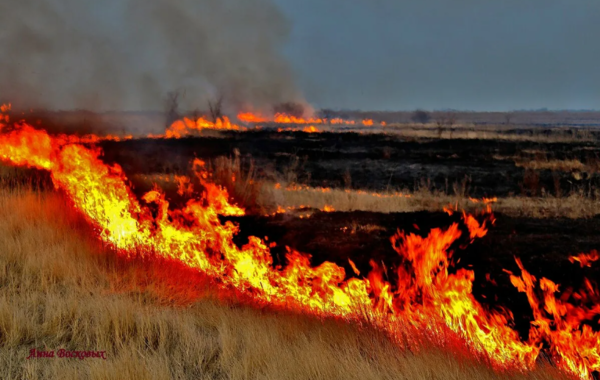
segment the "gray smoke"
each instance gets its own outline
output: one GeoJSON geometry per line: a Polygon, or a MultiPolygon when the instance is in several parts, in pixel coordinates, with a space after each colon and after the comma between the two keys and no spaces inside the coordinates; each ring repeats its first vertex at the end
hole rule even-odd
{"type": "Polygon", "coordinates": [[[244,107],[265,108],[284,101],[298,101],[301,97],[294,84],[292,71],[279,51],[289,34],[288,21],[270,0],[22,0],[18,2],[0,2],[0,51],[3,57],[0,72],[0,101],[12,101],[16,107],[45,107],[51,109],[131,110],[154,110],[163,109],[166,93],[180,91],[182,108],[205,108],[207,100],[222,96],[230,107],[244,107]]]}

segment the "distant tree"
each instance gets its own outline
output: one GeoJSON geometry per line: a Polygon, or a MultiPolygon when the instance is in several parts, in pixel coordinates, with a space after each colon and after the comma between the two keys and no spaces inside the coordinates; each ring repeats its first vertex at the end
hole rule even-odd
{"type": "Polygon", "coordinates": [[[331,119],[333,114],[334,114],[334,111],[330,109],[324,109],[320,111],[320,113],[321,117],[325,119],[331,119]]]}
{"type": "Polygon", "coordinates": [[[505,122],[506,125],[510,125],[513,118],[513,114],[510,112],[508,112],[504,114],[505,122]]]}
{"type": "Polygon", "coordinates": [[[179,104],[181,96],[181,91],[173,91],[168,93],[167,92],[166,104],[165,102],[166,114],[166,123],[167,127],[177,120],[181,118],[179,107],[179,104]]]}
{"type": "Polygon", "coordinates": [[[437,127],[438,133],[438,138],[441,138],[442,134],[446,129],[450,129],[450,138],[455,130],[454,125],[456,124],[457,118],[456,114],[453,112],[443,112],[438,114],[435,121],[437,127]]]}
{"type": "Polygon", "coordinates": [[[304,116],[305,110],[304,106],[302,104],[293,102],[287,102],[278,104],[274,108],[274,113],[282,113],[299,118],[301,118],[304,116]]]}
{"type": "Polygon", "coordinates": [[[208,105],[211,118],[213,122],[217,122],[218,120],[223,119],[223,99],[224,99],[223,95],[219,95],[219,97],[215,99],[209,99],[208,101],[208,105]]]}
{"type": "Polygon", "coordinates": [[[415,111],[414,111],[411,117],[411,121],[418,123],[425,124],[429,123],[431,119],[431,115],[427,111],[421,110],[417,110],[415,111]]]}

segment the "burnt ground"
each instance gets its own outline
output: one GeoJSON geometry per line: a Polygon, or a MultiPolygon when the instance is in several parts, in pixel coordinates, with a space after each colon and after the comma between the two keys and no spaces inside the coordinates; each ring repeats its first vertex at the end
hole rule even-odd
{"type": "MultiPolygon", "coordinates": [[[[191,159],[197,157],[208,160],[221,156],[232,156],[237,149],[247,162],[253,161],[265,177],[272,179],[282,176],[296,159],[299,182],[312,186],[339,187],[375,190],[404,188],[412,189],[427,181],[432,188],[452,191],[452,184],[467,180],[467,195],[478,197],[488,196],[537,195],[544,189],[553,193],[559,188],[563,193],[581,187],[592,189],[598,188],[600,176],[593,172],[579,177],[570,172],[539,170],[532,173],[517,166],[512,158],[529,159],[575,159],[592,166],[599,162],[600,146],[590,142],[555,143],[488,140],[416,140],[383,135],[362,135],[354,133],[331,133],[309,134],[298,132],[279,133],[260,131],[241,133],[228,133],[225,138],[192,138],[177,140],[141,140],[102,143],[106,161],[120,163],[128,174],[186,172],[191,159]]],[[[504,269],[520,274],[514,257],[521,258],[527,270],[538,278],[545,277],[561,284],[561,289],[580,288],[585,277],[594,280],[600,278],[600,265],[582,269],[578,263],[573,264],[568,261],[568,256],[600,248],[600,217],[589,219],[538,219],[497,215],[497,223],[491,227],[487,236],[470,244],[464,236],[452,247],[454,265],[452,270],[472,267],[475,271],[474,295],[485,305],[490,307],[507,306],[515,312],[517,328],[523,333],[527,331],[531,317],[526,297],[512,286],[504,269]],[[488,274],[495,285],[485,279],[488,274]]],[[[331,213],[316,212],[309,218],[301,219],[290,214],[269,217],[249,216],[231,219],[240,224],[241,233],[236,239],[237,244],[244,244],[249,236],[267,237],[278,246],[272,250],[275,263],[283,263],[287,246],[312,255],[314,264],[331,261],[343,266],[349,275],[354,275],[347,259],[352,259],[364,274],[370,270],[369,260],[383,262],[391,270],[402,262],[390,244],[390,237],[398,230],[425,235],[431,228],[447,227],[453,222],[460,222],[460,216],[426,212],[385,214],[365,212],[331,213]]]]}
{"type": "Polygon", "coordinates": [[[584,220],[515,218],[503,215],[496,215],[496,221],[486,236],[471,243],[460,216],[426,212],[385,214],[365,212],[316,212],[309,218],[300,219],[285,214],[272,217],[247,217],[229,218],[240,225],[241,233],[235,240],[240,245],[247,243],[248,236],[268,237],[270,241],[277,242],[278,246],[272,249],[275,264],[284,264],[286,247],[311,254],[313,263],[317,265],[325,261],[330,261],[344,267],[348,276],[355,276],[347,259],[352,259],[363,275],[371,271],[370,260],[384,263],[390,273],[403,262],[393,249],[390,239],[398,230],[423,236],[427,235],[432,228],[446,228],[455,222],[461,224],[462,236],[451,248],[453,252],[451,272],[464,268],[475,270],[474,295],[481,303],[489,307],[506,306],[515,313],[517,327],[523,334],[527,333],[532,316],[525,294],[519,293],[510,282],[510,276],[502,269],[521,274],[514,258],[520,258],[528,271],[538,278],[546,277],[561,285],[561,292],[569,288],[580,289],[586,277],[592,280],[600,278],[600,265],[583,268],[578,264],[569,262],[569,256],[599,248],[600,244],[600,217],[584,220]]]}
{"type": "Polygon", "coordinates": [[[238,150],[247,165],[252,161],[265,177],[276,180],[292,167],[300,182],[309,186],[340,187],[379,191],[398,188],[412,190],[423,186],[453,193],[453,184],[459,184],[472,197],[523,195],[538,195],[543,189],[554,194],[559,189],[564,194],[574,189],[600,186],[600,175],[596,173],[575,176],[571,173],[546,170],[529,171],[516,165],[514,158],[526,161],[533,159],[552,160],[574,159],[600,168],[600,147],[591,142],[548,143],[519,141],[479,140],[417,140],[385,135],[365,135],[354,133],[330,133],[308,134],[300,132],[277,133],[272,131],[243,132],[229,132],[226,138],[189,138],[177,140],[153,140],[149,139],[102,143],[107,161],[120,163],[127,173],[143,173],[186,172],[191,159],[197,157],[210,160],[220,156],[231,156],[238,150]]]}

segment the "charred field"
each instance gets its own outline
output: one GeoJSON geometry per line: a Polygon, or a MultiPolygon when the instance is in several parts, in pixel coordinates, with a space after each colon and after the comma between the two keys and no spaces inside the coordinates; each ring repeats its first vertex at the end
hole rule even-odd
{"type": "Polygon", "coordinates": [[[598,378],[598,257],[600,218],[600,161],[596,130],[571,129],[463,127],[443,131],[432,126],[392,125],[377,129],[332,126],[303,132],[303,125],[272,125],[240,131],[206,126],[184,136],[114,137],[66,137],[20,123],[2,134],[2,160],[21,169],[2,169],[2,210],[7,216],[3,235],[9,248],[4,259],[5,306],[11,311],[0,316],[0,346],[12,353],[2,358],[11,369],[5,375],[17,378],[27,371],[38,373],[37,379],[65,373],[115,379],[125,370],[130,378],[254,378],[261,374],[267,378],[446,378],[441,368],[453,368],[456,378],[598,378]],[[46,368],[37,361],[23,367],[15,363],[32,347],[105,348],[111,365],[80,363],[67,369],[58,362],[46,368]],[[75,260],[77,265],[53,264],[50,275],[34,264],[41,252],[21,263],[21,238],[43,246],[37,228],[49,235],[56,216],[61,233],[72,235],[53,257],[60,262],[75,260]],[[63,315],[50,314],[51,303],[42,303],[41,315],[19,296],[23,286],[11,267],[40,279],[27,284],[35,294],[45,294],[70,311],[63,315]],[[314,366],[277,367],[274,363],[299,350],[321,352],[314,366]],[[39,316],[24,329],[15,321],[19,309],[39,316]],[[82,311],[74,300],[89,294],[103,301],[82,311]],[[72,322],[83,326],[67,334],[62,331],[72,322]],[[354,373],[331,362],[353,363],[354,373]],[[254,339],[261,354],[252,355],[254,339]],[[444,366],[415,361],[443,361],[444,366]],[[115,308],[106,316],[104,304],[115,308]],[[577,345],[563,336],[576,336],[577,345]],[[240,331],[238,317],[246,321],[240,331]],[[208,341],[201,348],[195,340],[208,341]]]}
{"type": "MultiPolygon", "coordinates": [[[[584,278],[600,278],[600,267],[592,265],[583,268],[577,263],[568,262],[570,257],[600,248],[600,239],[595,232],[600,228],[600,216],[592,208],[577,216],[565,210],[562,215],[552,212],[553,204],[531,204],[537,200],[551,199],[562,202],[575,194],[579,200],[595,203],[600,176],[596,171],[600,150],[595,141],[553,141],[547,138],[552,130],[511,129],[504,133],[520,136],[541,136],[551,141],[508,139],[427,139],[399,136],[391,133],[371,134],[339,132],[317,133],[266,131],[224,133],[217,137],[198,137],[170,140],[153,139],[103,143],[104,159],[121,165],[131,178],[144,178],[133,186],[142,193],[152,188],[145,176],[182,174],[187,171],[191,160],[198,158],[209,162],[221,157],[242,156],[239,171],[248,170],[250,165],[258,168],[253,180],[276,184],[292,177],[291,187],[321,188],[376,194],[392,193],[399,190],[407,194],[427,193],[417,205],[412,205],[404,212],[373,212],[368,210],[325,211],[305,205],[297,205],[294,212],[223,218],[239,224],[240,232],[234,240],[240,246],[246,244],[249,236],[265,237],[278,245],[271,249],[276,264],[283,264],[287,247],[312,254],[314,266],[329,261],[343,267],[349,275],[354,275],[348,259],[355,263],[360,272],[368,273],[370,260],[386,264],[392,270],[402,261],[390,244],[390,237],[398,230],[425,236],[434,228],[460,222],[460,215],[447,215],[437,197],[460,203],[466,199],[491,198],[520,200],[495,213],[496,221],[485,237],[470,244],[468,239],[459,240],[453,245],[455,268],[475,268],[474,294],[484,305],[508,307],[514,311],[525,338],[532,316],[526,297],[515,289],[504,269],[517,273],[516,256],[538,278],[547,277],[567,288],[577,289],[583,285],[584,278]],[[582,164],[565,168],[560,163],[578,162],[582,164]],[[527,208],[540,208],[534,213],[526,212],[527,208]]],[[[170,201],[177,203],[179,196],[172,190],[170,201]]]]}
{"type": "MultiPolygon", "coordinates": [[[[386,133],[330,132],[317,133],[262,131],[224,133],[218,137],[165,140],[152,139],[101,143],[107,160],[121,163],[127,171],[137,174],[169,174],[185,171],[194,157],[210,160],[220,156],[231,157],[237,152],[263,170],[265,175],[284,176],[293,164],[295,181],[311,187],[327,187],[359,189],[369,191],[381,191],[397,189],[413,190],[422,186],[452,192],[456,183],[464,187],[461,193],[475,197],[502,197],[520,195],[538,196],[543,192],[561,195],[586,186],[596,187],[599,176],[595,169],[600,169],[600,150],[595,141],[541,141],[465,138],[424,139],[386,133]],[[561,163],[578,162],[577,166],[561,168],[561,163]]],[[[506,131],[508,137],[532,136],[532,129],[506,131]]],[[[542,138],[551,135],[551,130],[537,130],[535,135],[542,138]]]]}
{"type": "MultiPolygon", "coordinates": [[[[411,199],[421,198],[405,210],[370,211],[368,206],[349,207],[343,211],[300,204],[291,205],[292,212],[276,213],[260,212],[239,217],[224,217],[240,226],[240,233],[233,239],[238,246],[247,245],[249,236],[258,236],[272,242],[271,254],[275,265],[286,266],[286,253],[289,249],[309,253],[315,266],[330,261],[343,268],[349,278],[363,276],[373,269],[374,262],[393,273],[404,261],[391,246],[390,239],[397,231],[426,237],[432,229],[461,222],[461,215],[448,212],[444,200],[467,209],[477,205],[479,199],[492,199],[501,207],[484,238],[469,242],[467,229],[463,227],[463,237],[452,244],[452,273],[464,269],[476,271],[472,295],[489,310],[508,308],[514,315],[514,327],[525,341],[535,318],[526,296],[511,283],[511,274],[520,272],[516,257],[533,276],[553,280],[569,293],[586,286],[586,279],[600,278],[598,265],[581,265],[571,258],[581,253],[592,252],[600,245],[600,240],[595,233],[600,226],[595,204],[598,196],[598,152],[595,132],[586,134],[586,139],[573,138],[577,131],[530,128],[505,130],[493,138],[423,138],[391,133],[336,132],[314,133],[276,131],[226,132],[217,137],[197,137],[173,140],[141,140],[104,143],[105,160],[121,164],[133,178],[144,178],[134,188],[149,191],[146,176],[182,174],[195,157],[210,163],[221,159],[238,160],[235,175],[243,180],[245,171],[254,170],[252,182],[259,182],[257,192],[273,184],[296,190],[319,189],[323,192],[367,193],[377,197],[400,192],[411,199]],[[555,206],[580,201],[580,206],[555,206]]],[[[596,315],[588,322],[593,326],[599,322],[596,315]]],[[[237,189],[229,183],[229,192],[235,195],[237,189]]],[[[171,200],[177,204],[178,195],[173,191],[171,200]]],[[[324,203],[336,204],[334,196],[324,203]]]]}

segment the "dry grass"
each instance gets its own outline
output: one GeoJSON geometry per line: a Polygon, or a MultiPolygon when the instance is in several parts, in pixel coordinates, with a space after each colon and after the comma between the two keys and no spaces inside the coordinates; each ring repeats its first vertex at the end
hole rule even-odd
{"type": "Polygon", "coordinates": [[[142,260],[120,260],[97,243],[88,227],[76,213],[70,211],[62,197],[52,193],[35,193],[26,188],[8,189],[2,186],[0,192],[0,379],[361,379],[553,379],[561,377],[549,366],[528,374],[499,374],[469,359],[458,359],[449,352],[431,349],[417,353],[403,352],[380,334],[337,322],[244,307],[235,302],[218,301],[202,287],[183,281],[174,285],[168,279],[183,277],[163,263],[157,266],[142,260]],[[43,350],[98,350],[107,352],[107,359],[26,359],[32,347],[43,350]]]}
{"type": "Polygon", "coordinates": [[[495,125],[479,125],[464,123],[454,125],[441,130],[433,123],[429,124],[390,124],[382,130],[388,133],[408,138],[423,139],[465,139],[488,140],[519,141],[551,143],[586,142],[594,142],[598,140],[592,133],[598,129],[589,128],[553,127],[550,129],[542,130],[538,127],[525,126],[495,125]],[[513,131],[518,128],[519,134],[513,131]]]}
{"type": "Polygon", "coordinates": [[[515,163],[517,167],[522,167],[526,169],[539,170],[547,170],[568,172],[575,171],[586,171],[586,166],[580,160],[574,159],[559,160],[555,159],[551,159],[547,160],[530,160],[524,161],[516,160],[515,163]]]}
{"type": "MultiPolygon", "coordinates": [[[[414,190],[402,189],[396,191],[378,192],[338,188],[316,188],[295,184],[297,177],[293,167],[282,175],[272,173],[267,176],[258,174],[256,168],[251,161],[246,163],[244,168],[238,155],[231,158],[221,157],[210,163],[214,181],[227,188],[236,203],[244,206],[249,213],[271,214],[283,209],[288,211],[299,210],[303,215],[307,215],[305,208],[324,210],[326,206],[340,212],[363,211],[387,213],[428,211],[439,212],[451,205],[460,210],[473,211],[481,209],[482,201],[474,201],[469,195],[469,186],[468,181],[457,182],[446,190],[439,190],[424,182],[414,190]],[[280,182],[274,182],[272,178],[279,178],[280,182]]],[[[532,194],[499,198],[492,204],[492,210],[511,216],[541,218],[591,218],[600,214],[600,199],[597,188],[577,188],[565,194],[559,191],[557,195],[540,188],[536,169],[528,169],[527,174],[532,174],[534,178],[524,177],[524,186],[535,190],[527,190],[532,194]]],[[[146,187],[151,187],[155,183],[163,189],[175,190],[177,185],[173,176],[164,175],[136,176],[136,180],[148,182],[146,187]]],[[[564,162],[557,164],[551,159],[546,166],[554,170],[569,164],[564,162]]],[[[544,165],[544,161],[534,161],[529,165],[544,165]]],[[[577,171],[572,174],[576,177],[581,172],[577,171]]]]}
{"type": "Polygon", "coordinates": [[[245,162],[247,168],[242,168],[242,161],[239,151],[235,148],[233,157],[219,157],[209,163],[209,169],[213,176],[214,181],[227,189],[236,203],[242,205],[251,212],[262,212],[264,209],[258,198],[260,193],[262,192],[263,182],[257,173],[257,169],[253,161],[245,162]]]}
{"type": "MultiPolygon", "coordinates": [[[[283,209],[305,207],[322,209],[327,205],[338,211],[365,211],[386,213],[427,211],[438,212],[451,205],[460,210],[474,211],[482,207],[481,200],[477,202],[461,192],[450,193],[424,188],[413,191],[404,191],[400,193],[376,193],[353,190],[312,188],[303,187],[296,189],[290,189],[274,184],[265,184],[262,188],[262,192],[258,200],[270,210],[276,210],[280,205],[283,209]]],[[[493,210],[507,215],[540,218],[590,218],[600,214],[600,201],[589,197],[581,190],[564,196],[558,197],[548,194],[535,197],[518,196],[499,198],[491,205],[493,210]]]]}
{"type": "Polygon", "coordinates": [[[549,153],[542,150],[522,150],[518,156],[502,156],[496,155],[492,157],[496,160],[504,160],[513,161],[517,167],[521,167],[525,169],[541,171],[542,170],[549,170],[555,172],[570,172],[576,175],[577,173],[581,176],[582,173],[589,175],[600,172],[600,159],[596,156],[587,156],[583,163],[579,158],[569,158],[559,159],[548,157],[549,153]]]}
{"type": "MultiPolygon", "coordinates": [[[[451,205],[458,209],[473,211],[482,208],[482,202],[471,199],[468,179],[455,183],[444,190],[437,189],[425,180],[415,190],[401,189],[394,191],[380,192],[335,188],[314,188],[297,184],[299,166],[295,160],[282,174],[270,173],[260,176],[251,162],[245,170],[238,155],[231,158],[220,157],[212,163],[214,178],[218,183],[224,186],[239,204],[248,205],[251,212],[270,214],[282,209],[287,210],[293,209],[310,208],[324,210],[326,206],[336,211],[365,211],[386,213],[427,211],[438,212],[451,205]],[[275,177],[280,182],[272,182],[275,177]]],[[[510,216],[542,218],[590,218],[600,214],[600,199],[597,188],[576,188],[565,194],[558,190],[553,194],[540,188],[538,182],[529,185],[528,178],[524,178],[524,185],[536,187],[529,195],[511,196],[497,199],[492,205],[493,210],[510,216]]],[[[579,167],[577,160],[557,160],[539,159],[535,161],[530,161],[529,165],[539,165],[535,168],[528,168],[526,174],[531,174],[539,180],[537,171],[545,168],[557,171],[561,168],[579,167]]],[[[584,166],[590,173],[600,166],[595,160],[589,160],[584,166]]],[[[581,171],[574,171],[573,176],[580,175],[581,171]]]]}

